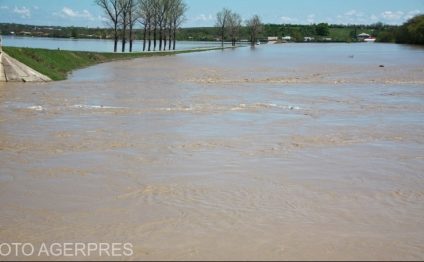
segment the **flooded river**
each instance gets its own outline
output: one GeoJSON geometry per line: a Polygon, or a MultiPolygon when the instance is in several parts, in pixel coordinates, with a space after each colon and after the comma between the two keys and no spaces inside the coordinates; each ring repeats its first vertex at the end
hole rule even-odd
{"type": "Polygon", "coordinates": [[[406,46],[378,44],[287,44],[161,57],[146,58],[103,64],[74,72],[67,81],[39,84],[1,84],[0,90],[0,238],[2,242],[58,243],[77,242],[131,242],[135,249],[131,259],[162,260],[294,260],[353,260],[423,260],[424,254],[424,49],[406,46]]]}

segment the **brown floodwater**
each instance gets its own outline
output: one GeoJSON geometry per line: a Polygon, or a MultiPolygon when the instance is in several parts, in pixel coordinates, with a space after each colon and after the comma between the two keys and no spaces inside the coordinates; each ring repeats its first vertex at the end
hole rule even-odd
{"type": "MultiPolygon", "coordinates": [[[[424,49],[407,46],[376,44],[289,44],[141,59],[103,64],[74,72],[67,81],[47,83],[0,83],[0,242],[60,243],[75,242],[131,242],[134,246],[134,255],[126,259],[147,260],[397,260],[424,260],[424,49]]],[[[29,259],[17,256],[4,259],[29,259]]],[[[88,259],[111,259],[100,257],[92,257],[88,259]]]]}

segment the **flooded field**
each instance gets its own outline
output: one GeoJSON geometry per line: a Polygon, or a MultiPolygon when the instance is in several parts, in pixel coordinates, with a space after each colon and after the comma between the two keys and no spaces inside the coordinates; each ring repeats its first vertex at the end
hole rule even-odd
{"type": "Polygon", "coordinates": [[[74,72],[68,81],[39,84],[0,84],[0,238],[2,242],[58,243],[75,242],[130,242],[135,246],[132,259],[145,260],[310,260],[424,260],[424,49],[397,45],[373,44],[288,44],[162,57],[140,59],[103,64],[74,72]]]}

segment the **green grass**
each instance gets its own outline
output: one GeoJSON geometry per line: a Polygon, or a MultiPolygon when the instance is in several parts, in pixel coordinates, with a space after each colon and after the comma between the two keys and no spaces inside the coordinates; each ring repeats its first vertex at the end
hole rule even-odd
{"type": "Polygon", "coordinates": [[[74,70],[105,62],[145,57],[160,56],[166,56],[186,53],[208,51],[221,49],[222,48],[199,49],[164,52],[153,52],[117,53],[84,52],[76,51],[51,50],[45,49],[23,48],[13,47],[3,47],[3,49],[7,54],[37,71],[49,77],[53,80],[65,80],[70,72],[74,70]]]}

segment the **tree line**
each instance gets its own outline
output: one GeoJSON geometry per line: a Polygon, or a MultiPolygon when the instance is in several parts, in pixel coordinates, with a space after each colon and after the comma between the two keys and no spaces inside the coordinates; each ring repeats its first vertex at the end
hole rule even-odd
{"type": "MultiPolygon", "coordinates": [[[[241,30],[243,26],[243,21],[240,15],[226,8],[216,14],[216,26],[218,30],[220,37],[222,49],[224,46],[224,42],[226,38],[231,40],[232,46],[235,46],[241,35],[241,30]]],[[[254,15],[253,17],[245,21],[245,26],[249,34],[251,45],[253,46],[257,43],[258,39],[258,35],[262,32],[263,26],[260,18],[258,15],[254,15]]]]}
{"type": "Polygon", "coordinates": [[[170,50],[175,50],[176,46],[176,37],[177,31],[184,20],[185,14],[187,7],[183,0],[95,0],[96,4],[102,8],[106,16],[108,25],[112,28],[113,32],[114,46],[114,52],[118,52],[118,43],[121,39],[121,51],[125,53],[127,42],[129,45],[129,51],[133,52],[133,42],[135,38],[134,28],[138,25],[141,25],[143,32],[143,51],[170,50]]]}

